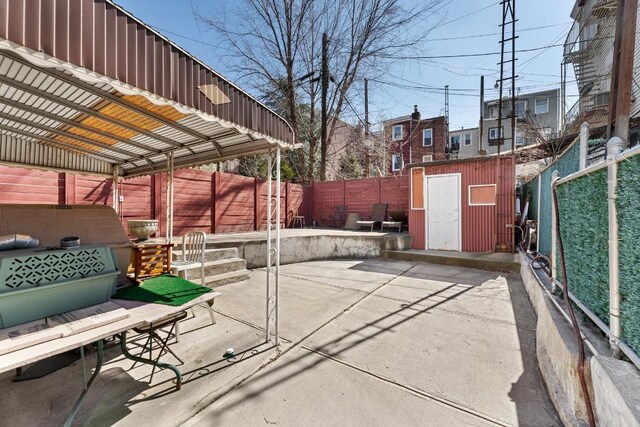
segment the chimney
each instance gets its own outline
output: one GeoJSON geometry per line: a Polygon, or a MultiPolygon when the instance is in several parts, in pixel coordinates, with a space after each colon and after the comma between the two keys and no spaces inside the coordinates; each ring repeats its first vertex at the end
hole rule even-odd
{"type": "Polygon", "coordinates": [[[411,115],[411,120],[414,121],[420,121],[421,117],[421,115],[419,111],[418,110],[418,106],[416,105],[414,105],[414,111],[411,115]]]}

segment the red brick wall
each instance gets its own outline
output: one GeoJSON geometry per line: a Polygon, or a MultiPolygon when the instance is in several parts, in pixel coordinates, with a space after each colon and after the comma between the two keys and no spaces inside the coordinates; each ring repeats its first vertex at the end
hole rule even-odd
{"type": "Polygon", "coordinates": [[[400,153],[401,147],[405,165],[405,167],[411,163],[421,163],[424,155],[432,155],[434,161],[441,160],[445,160],[446,136],[446,130],[445,119],[442,115],[440,117],[421,119],[418,123],[415,130],[411,131],[411,120],[407,119],[406,121],[390,124],[386,132],[390,140],[391,136],[392,126],[403,125],[403,139],[400,141],[392,141],[390,152],[388,157],[387,172],[400,175],[400,171],[392,172],[392,154],[400,153]],[[426,147],[423,146],[423,129],[432,129],[433,145],[426,147]],[[410,138],[410,144],[405,142],[410,138]]]}

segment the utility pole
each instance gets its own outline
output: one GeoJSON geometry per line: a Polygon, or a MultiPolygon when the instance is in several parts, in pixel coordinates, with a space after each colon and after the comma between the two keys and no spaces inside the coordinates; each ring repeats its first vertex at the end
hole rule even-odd
{"type": "Polygon", "coordinates": [[[480,108],[479,131],[479,149],[478,154],[482,155],[485,154],[482,149],[483,136],[484,128],[484,75],[482,75],[480,79],[480,108]]]}
{"type": "MultiPolygon", "coordinates": [[[[500,156],[501,146],[504,142],[503,121],[503,90],[505,81],[511,80],[511,136],[512,154],[515,147],[515,79],[515,62],[517,59],[515,56],[515,40],[519,37],[515,35],[515,21],[516,23],[515,6],[516,0],[501,0],[502,9],[501,38],[500,42],[501,47],[500,60],[500,74],[496,84],[499,89],[498,121],[497,138],[498,142],[496,164],[496,205],[497,211],[494,235],[495,247],[496,251],[512,251],[513,227],[510,232],[500,228],[500,224],[505,223],[505,216],[511,216],[511,210],[506,207],[504,199],[500,195],[501,180],[502,176],[501,171],[501,160],[500,156]],[[508,42],[511,42],[511,60],[505,59],[505,48],[508,42]],[[511,62],[511,77],[505,77],[505,65],[511,62]],[[507,26],[511,26],[511,36],[507,38],[506,31],[507,26]]],[[[515,214],[513,218],[508,218],[507,223],[512,223],[515,218],[515,214]]]]}
{"type": "Polygon", "coordinates": [[[637,16],[637,0],[618,0],[617,7],[616,27],[614,44],[609,106],[609,118],[607,128],[607,139],[617,135],[623,140],[625,148],[629,146],[628,132],[629,128],[629,117],[631,98],[635,41],[635,35],[637,16]]]}
{"type": "Polygon", "coordinates": [[[329,41],[327,33],[323,33],[322,39],[321,78],[321,153],[320,176],[320,181],[325,181],[326,179],[327,144],[327,99],[329,79],[329,73],[327,55],[329,41]]]}
{"type": "Polygon", "coordinates": [[[452,149],[449,138],[449,86],[445,85],[445,125],[445,159],[449,159],[451,156],[452,149]]]}
{"type": "Polygon", "coordinates": [[[369,137],[369,122],[368,99],[368,79],[364,77],[364,98],[365,120],[364,126],[365,144],[366,149],[365,156],[365,177],[370,177],[370,153],[371,149],[369,137]]]}

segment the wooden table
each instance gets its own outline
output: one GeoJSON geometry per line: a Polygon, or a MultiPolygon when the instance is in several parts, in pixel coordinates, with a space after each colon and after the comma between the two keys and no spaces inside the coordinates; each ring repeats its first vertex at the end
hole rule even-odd
{"type": "MultiPolygon", "coordinates": [[[[99,373],[104,359],[103,340],[116,335],[120,336],[121,349],[124,357],[143,363],[153,365],[173,371],[177,378],[176,390],[181,389],[181,375],[179,369],[173,365],[139,357],[130,354],[126,347],[127,331],[137,327],[143,327],[169,316],[188,309],[194,306],[212,301],[222,294],[213,291],[202,295],[180,306],[173,306],[125,300],[111,299],[117,305],[127,310],[129,317],[112,323],[34,345],[15,351],[0,356],[0,373],[12,370],[64,352],[92,344],[96,345],[98,353],[96,368],[65,422],[65,426],[70,426],[86,395],[99,373]]],[[[61,325],[45,330],[49,333],[65,326],[61,325]]]]}

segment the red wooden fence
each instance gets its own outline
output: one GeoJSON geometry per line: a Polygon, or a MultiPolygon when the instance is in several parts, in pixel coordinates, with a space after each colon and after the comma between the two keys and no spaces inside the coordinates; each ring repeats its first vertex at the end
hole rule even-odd
{"type": "Polygon", "coordinates": [[[310,199],[312,209],[308,209],[307,212],[312,212],[313,218],[322,225],[326,219],[330,219],[338,206],[346,206],[346,211],[350,213],[358,213],[362,216],[370,216],[372,205],[376,203],[388,203],[388,211],[409,211],[409,182],[405,175],[380,178],[370,178],[355,180],[321,182],[313,183],[310,188],[311,195],[310,199]]]}
{"type": "MultiPolygon", "coordinates": [[[[267,204],[267,183],[259,179],[217,172],[213,173],[194,169],[180,169],[174,173],[174,235],[180,235],[188,231],[203,231],[209,233],[223,233],[266,229],[267,204]]],[[[375,202],[387,202],[390,210],[408,210],[409,202],[408,181],[405,176],[315,183],[309,186],[287,183],[281,183],[281,219],[287,226],[293,213],[305,216],[306,224],[310,225],[314,219],[320,224],[334,212],[337,206],[346,206],[348,212],[356,212],[368,217],[375,202]]],[[[0,166],[0,203],[65,204],[91,204],[112,205],[112,180],[98,177],[0,166]]],[[[160,234],[164,233],[166,218],[166,173],[123,180],[119,188],[122,199],[120,210],[124,226],[129,219],[158,219],[160,223],[160,234]]],[[[275,198],[276,187],[274,182],[272,192],[275,198]]]]}

